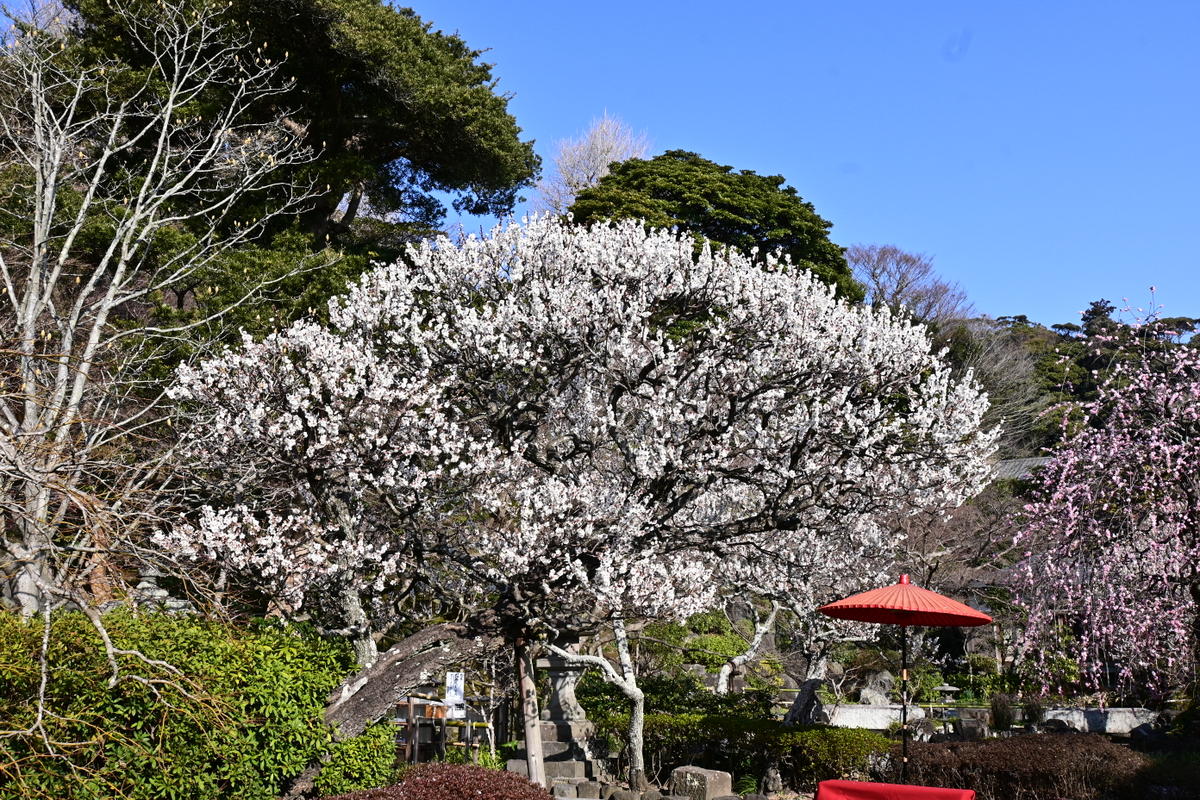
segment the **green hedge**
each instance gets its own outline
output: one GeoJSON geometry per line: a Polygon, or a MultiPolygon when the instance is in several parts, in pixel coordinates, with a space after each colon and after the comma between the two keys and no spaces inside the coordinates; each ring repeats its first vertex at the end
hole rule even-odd
{"type": "MultiPolygon", "coordinates": [[[[661,779],[676,767],[687,764],[728,771],[737,777],[761,778],[769,768],[777,768],[786,784],[797,790],[812,790],[819,780],[864,775],[870,771],[872,759],[888,750],[891,744],[887,737],[865,730],[816,726],[788,726],[772,719],[731,715],[681,714],[647,714],[645,722],[644,749],[648,774],[661,779]]],[[[602,721],[601,731],[622,744],[626,742],[628,717],[613,714],[602,721]]]]}
{"type": "MultiPolygon", "coordinates": [[[[1042,798],[1057,800],[1113,800],[1117,798],[1147,798],[1155,795],[1139,782],[1151,764],[1150,759],[1097,735],[1030,734],[978,742],[912,743],[909,749],[908,782],[928,786],[973,789],[980,800],[1015,800],[1042,798]]],[[[1185,798],[1189,795],[1167,792],[1161,796],[1185,798]]]]}
{"type": "MultiPolygon", "coordinates": [[[[133,798],[152,800],[268,800],[278,795],[286,781],[329,750],[332,737],[319,718],[327,696],[354,665],[347,649],[303,632],[265,623],[243,630],[189,616],[174,616],[120,609],[103,618],[115,646],[175,665],[179,675],[127,655],[119,658],[123,677],[112,689],[107,685],[110,673],[98,635],[82,613],[62,613],[52,617],[44,731],[4,738],[0,751],[0,800],[133,798]]],[[[0,730],[17,731],[33,727],[40,679],[39,662],[43,628],[40,619],[25,620],[5,611],[0,614],[0,730]]]]}

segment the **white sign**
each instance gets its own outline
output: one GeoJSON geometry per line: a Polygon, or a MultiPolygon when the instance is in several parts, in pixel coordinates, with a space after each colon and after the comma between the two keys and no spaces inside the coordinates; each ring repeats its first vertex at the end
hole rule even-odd
{"type": "Polygon", "coordinates": [[[444,701],[448,707],[448,717],[454,719],[461,719],[465,717],[465,672],[447,672],[445,690],[444,701]]]}

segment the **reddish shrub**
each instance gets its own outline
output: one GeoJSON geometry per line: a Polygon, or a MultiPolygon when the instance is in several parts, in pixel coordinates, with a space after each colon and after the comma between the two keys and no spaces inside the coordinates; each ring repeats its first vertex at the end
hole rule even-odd
{"type": "Polygon", "coordinates": [[[327,800],[552,800],[551,796],[543,789],[515,773],[487,769],[471,765],[439,764],[430,763],[416,766],[406,771],[403,780],[398,784],[390,787],[360,791],[338,796],[327,800]]]}
{"type": "Polygon", "coordinates": [[[975,790],[980,800],[1094,800],[1127,794],[1133,790],[1139,772],[1147,767],[1150,759],[1097,735],[1034,734],[976,742],[910,744],[908,783],[975,790]]]}

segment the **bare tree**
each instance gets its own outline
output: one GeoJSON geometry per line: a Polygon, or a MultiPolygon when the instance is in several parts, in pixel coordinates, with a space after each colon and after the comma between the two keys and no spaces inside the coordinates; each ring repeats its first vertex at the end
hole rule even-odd
{"type": "MultiPolygon", "coordinates": [[[[125,568],[148,553],[138,538],[160,520],[171,471],[171,404],[161,381],[161,362],[189,349],[202,353],[205,339],[218,334],[224,313],[259,296],[275,279],[244,276],[237,290],[208,287],[231,249],[256,241],[274,216],[298,211],[312,193],[282,178],[285,169],[312,160],[274,101],[286,84],[278,64],[233,33],[221,7],[206,2],[117,8],[137,67],[84,53],[72,30],[49,5],[24,14],[9,10],[0,56],[0,279],[0,465],[0,600],[28,617],[65,604],[85,608],[121,593],[125,568]],[[171,318],[156,313],[164,304],[196,310],[195,294],[222,292],[230,296],[201,305],[210,311],[171,318]]],[[[115,679],[116,661],[96,612],[89,611],[109,649],[115,679]]]]}
{"type": "Polygon", "coordinates": [[[973,309],[961,287],[943,280],[934,272],[932,258],[924,254],[910,253],[892,245],[853,245],[846,249],[846,258],[854,273],[854,277],[866,287],[868,303],[878,306],[886,306],[894,310],[903,309],[920,321],[938,324],[969,317],[973,309]]]}
{"type": "Polygon", "coordinates": [[[536,210],[565,214],[577,195],[585,189],[595,185],[607,174],[612,163],[645,156],[649,149],[649,139],[643,134],[637,134],[620,119],[605,112],[603,116],[593,121],[590,128],[579,139],[566,139],[557,143],[553,174],[537,185],[539,196],[535,204],[536,210]]]}
{"type": "Polygon", "coordinates": [[[990,405],[985,417],[988,425],[1001,427],[998,458],[1015,458],[1036,455],[1038,451],[1038,430],[1041,418],[1052,405],[1051,400],[1040,388],[1036,371],[1036,358],[1029,348],[1013,330],[986,316],[949,322],[942,324],[935,339],[936,345],[948,347],[948,358],[955,366],[955,373],[961,376],[970,373],[987,391],[990,405]]]}

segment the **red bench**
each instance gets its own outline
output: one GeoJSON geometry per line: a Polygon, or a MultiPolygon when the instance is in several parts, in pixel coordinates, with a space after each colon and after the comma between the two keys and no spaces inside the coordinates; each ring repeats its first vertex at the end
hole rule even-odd
{"type": "Polygon", "coordinates": [[[815,800],[974,800],[977,794],[972,790],[939,788],[896,784],[863,782],[840,780],[827,780],[819,783],[815,800]]]}

